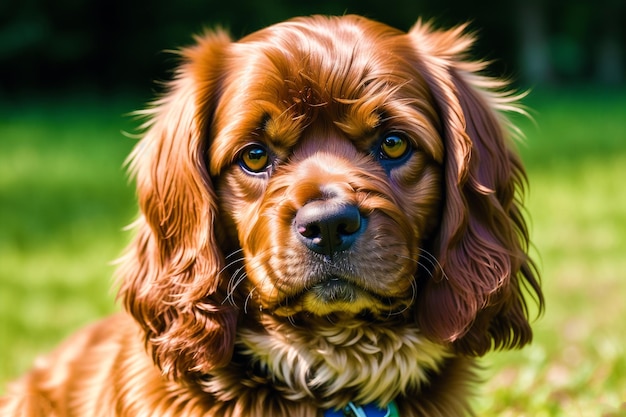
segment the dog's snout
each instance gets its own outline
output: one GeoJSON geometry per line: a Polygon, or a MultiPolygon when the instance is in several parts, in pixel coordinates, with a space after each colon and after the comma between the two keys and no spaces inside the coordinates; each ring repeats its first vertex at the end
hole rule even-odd
{"type": "Polygon", "coordinates": [[[366,219],[362,217],[357,206],[348,204],[344,204],[331,200],[315,200],[306,204],[298,210],[294,223],[296,234],[305,245],[314,252],[329,256],[337,252],[349,249],[364,229],[366,219]]]}

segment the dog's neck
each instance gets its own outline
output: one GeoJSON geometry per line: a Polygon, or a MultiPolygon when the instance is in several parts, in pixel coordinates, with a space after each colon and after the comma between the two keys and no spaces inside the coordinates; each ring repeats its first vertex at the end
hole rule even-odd
{"type": "Polygon", "coordinates": [[[342,407],[351,402],[357,404],[388,404],[397,397],[417,390],[427,381],[429,371],[437,371],[441,363],[449,354],[446,348],[425,339],[417,328],[393,322],[371,322],[352,319],[333,322],[322,319],[310,321],[305,324],[296,324],[285,319],[264,315],[261,320],[262,327],[255,329],[240,328],[237,344],[237,352],[233,362],[239,362],[251,379],[255,378],[276,386],[285,398],[295,401],[313,400],[322,408],[342,407]]]}

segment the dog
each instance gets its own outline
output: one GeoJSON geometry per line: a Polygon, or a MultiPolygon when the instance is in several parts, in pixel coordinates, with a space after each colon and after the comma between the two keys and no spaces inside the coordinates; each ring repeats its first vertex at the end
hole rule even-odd
{"type": "Polygon", "coordinates": [[[465,26],[442,30],[420,20],[406,33],[356,15],[336,17],[312,16],[276,24],[234,42],[224,30],[208,31],[180,52],[180,64],[166,92],[145,111],[144,134],[129,158],[141,213],[135,225],[136,234],[118,269],[119,299],[125,310],[77,333],[11,386],[0,402],[2,416],[257,416],[314,417],[344,415],[456,416],[471,414],[470,399],[478,379],[476,358],[491,350],[523,347],[532,340],[527,298],[544,307],[539,274],[528,254],[529,237],[521,203],[527,178],[514,146],[515,128],[504,114],[520,110],[519,95],[509,92],[505,81],[483,75],[486,63],[468,58],[474,39],[465,26]]]}

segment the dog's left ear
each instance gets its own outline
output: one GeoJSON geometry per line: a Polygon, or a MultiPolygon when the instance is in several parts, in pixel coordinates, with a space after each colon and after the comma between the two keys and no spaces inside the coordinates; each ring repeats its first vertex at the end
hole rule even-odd
{"type": "Polygon", "coordinates": [[[219,95],[219,82],[223,57],[231,41],[224,32],[214,32],[197,39],[197,45],[181,51],[182,62],[165,95],[150,109],[144,112],[149,119],[144,136],[131,155],[130,168],[136,180],[141,216],[136,224],[138,232],[118,272],[121,284],[119,298],[144,331],[146,344],[155,362],[166,376],[176,379],[192,378],[228,364],[232,356],[238,315],[237,309],[225,301],[227,279],[223,279],[225,263],[217,228],[218,204],[213,185],[206,166],[206,152],[210,138],[212,117],[219,95]]]}
{"type": "Polygon", "coordinates": [[[417,305],[417,319],[426,335],[441,342],[451,342],[459,353],[481,355],[491,349],[522,347],[533,338],[528,319],[528,308],[523,296],[523,289],[532,292],[542,309],[543,299],[536,270],[528,255],[529,237],[521,206],[521,195],[526,177],[520,160],[510,145],[511,127],[502,112],[516,110],[513,97],[504,91],[505,83],[478,74],[487,64],[468,61],[465,56],[474,39],[465,34],[463,26],[447,31],[434,31],[427,24],[418,23],[408,34],[418,55],[419,69],[428,84],[435,100],[441,120],[441,130],[446,151],[444,172],[445,197],[440,229],[433,243],[433,251],[440,264],[423,286],[417,305]]]}

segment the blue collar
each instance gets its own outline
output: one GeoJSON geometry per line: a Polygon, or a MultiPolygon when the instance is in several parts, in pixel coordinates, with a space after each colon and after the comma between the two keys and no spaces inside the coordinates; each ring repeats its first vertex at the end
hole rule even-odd
{"type": "Polygon", "coordinates": [[[324,413],[324,417],[399,417],[397,405],[393,401],[386,406],[387,407],[381,409],[376,404],[356,405],[351,402],[345,407],[339,410],[328,410],[324,413]]]}

